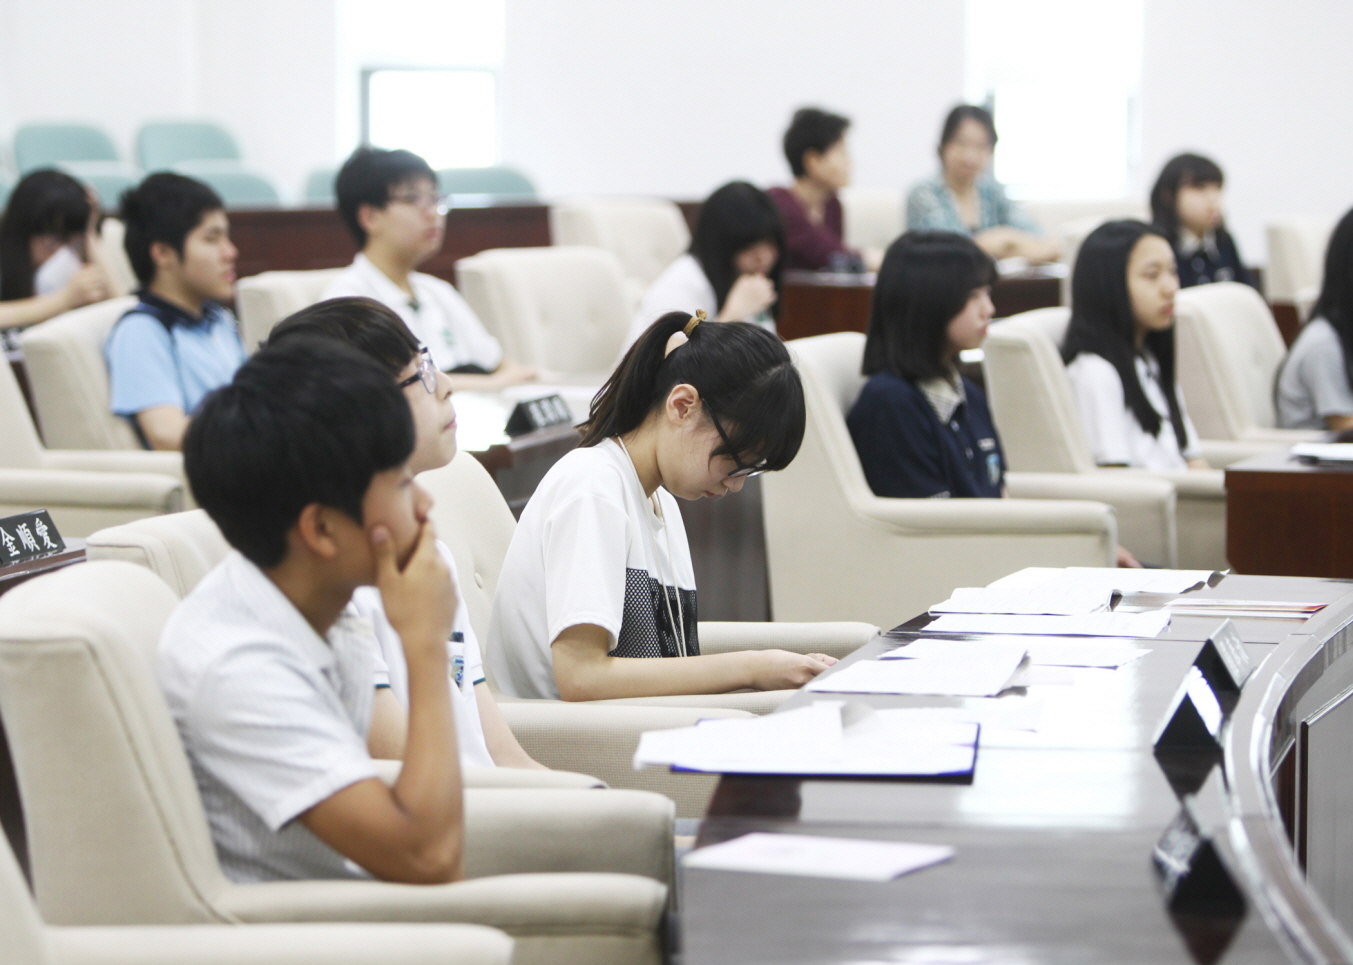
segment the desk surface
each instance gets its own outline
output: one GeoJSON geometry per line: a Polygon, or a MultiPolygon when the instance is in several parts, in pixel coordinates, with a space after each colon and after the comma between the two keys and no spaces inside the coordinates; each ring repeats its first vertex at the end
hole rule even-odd
{"type": "Polygon", "coordinates": [[[1252,457],[1225,468],[1228,559],[1237,572],[1281,575],[1353,578],[1353,468],[1301,462],[1282,450],[1252,457]]]}
{"type": "MultiPolygon", "coordinates": [[[[1189,950],[1226,937],[1225,962],[1283,962],[1288,956],[1253,901],[1234,935],[1168,914],[1151,863],[1151,851],[1181,804],[1152,753],[1151,740],[1213,620],[1175,625],[1173,638],[1136,641],[1149,655],[1115,671],[1075,670],[1076,685],[1036,685],[999,699],[1042,702],[1042,730],[1007,746],[981,745],[971,783],[723,777],[700,832],[700,844],[715,843],[756,829],[947,844],[957,848],[953,861],[883,884],[686,870],[683,887],[683,947],[687,963],[949,962],[1158,963],[1202,961],[1189,950]]],[[[1330,606],[1307,622],[1273,621],[1282,627],[1254,634],[1258,621],[1247,621],[1241,632],[1256,664],[1305,632],[1329,635],[1353,620],[1353,585],[1319,580],[1229,577],[1210,595],[1267,599],[1330,599],[1330,606]]],[[[876,706],[929,706],[963,704],[964,699],[850,695],[876,706]]],[[[1229,838],[1214,827],[1215,842],[1232,868],[1240,867],[1229,838]]],[[[882,638],[842,663],[873,657],[899,641],[882,638]]],[[[797,694],[786,708],[811,700],[846,695],[797,694]]],[[[1216,773],[1201,797],[1221,795],[1216,773]]],[[[1215,817],[1225,810],[1219,799],[1201,811],[1215,817]]]]}

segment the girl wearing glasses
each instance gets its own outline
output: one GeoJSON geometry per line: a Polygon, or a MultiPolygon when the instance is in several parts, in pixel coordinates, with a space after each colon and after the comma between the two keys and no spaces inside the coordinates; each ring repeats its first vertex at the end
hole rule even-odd
{"type": "Polygon", "coordinates": [[[689,548],[676,499],[718,498],[741,489],[747,476],[785,468],[797,453],[804,432],[805,412],[801,382],[782,343],[767,330],[746,322],[712,323],[675,311],[657,320],[633,345],[593,401],[580,446],[551,468],[525,508],[501,569],[490,633],[489,664],[498,685],[510,696],[575,700],[797,688],[836,661],[822,655],[801,655],[779,650],[700,655],[695,584],[689,548]]]}

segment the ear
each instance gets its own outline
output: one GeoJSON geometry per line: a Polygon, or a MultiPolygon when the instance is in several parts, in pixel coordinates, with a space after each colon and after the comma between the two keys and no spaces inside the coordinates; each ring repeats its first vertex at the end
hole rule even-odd
{"type": "Polygon", "coordinates": [[[358,223],[364,232],[369,236],[376,232],[383,209],[368,203],[363,203],[358,206],[356,214],[358,223]]]}
{"type": "Polygon", "coordinates": [[[670,422],[676,425],[681,425],[699,418],[702,409],[700,395],[695,387],[685,383],[676,385],[669,393],[665,406],[665,411],[670,422]]]}
{"type": "Polygon", "coordinates": [[[322,559],[333,559],[339,555],[340,545],[337,529],[339,521],[335,516],[347,517],[336,509],[312,502],[303,508],[291,530],[291,538],[296,541],[309,553],[322,559]]]}
{"type": "Polygon", "coordinates": [[[150,246],[149,252],[152,260],[158,271],[178,267],[181,259],[177,251],[170,245],[161,241],[153,241],[150,246]]]}

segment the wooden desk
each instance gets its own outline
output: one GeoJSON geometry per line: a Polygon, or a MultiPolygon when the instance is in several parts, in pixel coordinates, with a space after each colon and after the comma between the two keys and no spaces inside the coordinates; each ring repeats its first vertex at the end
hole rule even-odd
{"type": "Polygon", "coordinates": [[[1227,555],[1236,573],[1353,578],[1353,469],[1303,464],[1281,451],[1256,456],[1225,468],[1227,527],[1227,555]]]}
{"type": "MultiPolygon", "coordinates": [[[[982,744],[971,782],[723,777],[700,829],[698,844],[714,843],[756,830],[945,844],[957,848],[953,861],[883,884],[686,870],[683,877],[683,954],[685,963],[967,962],[1159,964],[1217,960],[1224,948],[1226,964],[1291,961],[1282,930],[1309,928],[1317,915],[1304,889],[1283,907],[1242,859],[1257,852],[1276,862],[1288,839],[1271,792],[1262,815],[1227,790],[1216,769],[1194,800],[1202,823],[1248,899],[1248,913],[1239,923],[1171,916],[1166,910],[1151,862],[1152,850],[1181,805],[1151,749],[1154,732],[1201,646],[1195,639],[1140,640],[1149,655],[1116,671],[1082,671],[1075,686],[1036,685],[1002,700],[1044,702],[1038,738],[1005,746],[982,744]]],[[[1314,639],[1346,649],[1353,624],[1353,586],[1309,580],[1255,578],[1217,588],[1245,598],[1331,592],[1335,601],[1309,621],[1292,621],[1281,644],[1246,644],[1256,664],[1314,639]]],[[[1258,767],[1248,753],[1252,738],[1236,731],[1252,682],[1248,684],[1226,740],[1228,782],[1243,776],[1274,786],[1277,768],[1258,767]]],[[[851,695],[874,706],[953,706],[959,699],[851,695]]],[[[884,637],[842,663],[876,656],[901,641],[884,637]]],[[[802,693],[785,705],[788,709],[810,699],[802,693]]]]}

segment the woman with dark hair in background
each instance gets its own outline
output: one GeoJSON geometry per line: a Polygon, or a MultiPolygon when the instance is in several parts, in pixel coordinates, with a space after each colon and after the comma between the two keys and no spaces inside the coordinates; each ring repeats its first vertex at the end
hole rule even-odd
{"type": "Polygon", "coordinates": [[[0,328],[30,326],[80,306],[112,297],[114,293],[108,270],[97,262],[99,210],[87,189],[71,176],[57,170],[43,169],[26,174],[12,192],[0,223],[0,328]]]}
{"type": "Polygon", "coordinates": [[[1218,165],[1208,158],[1186,152],[1173,158],[1165,164],[1151,191],[1150,200],[1153,225],[1166,236],[1175,251],[1181,288],[1221,281],[1234,281],[1254,286],[1254,280],[1244,265],[1235,242],[1223,222],[1222,193],[1225,178],[1218,165]]]}
{"type": "Polygon", "coordinates": [[[994,258],[1021,256],[1033,261],[1053,261],[1059,257],[1059,246],[1042,235],[1040,228],[1007,197],[1004,188],[988,174],[997,140],[994,122],[988,110],[971,104],[953,107],[943,125],[938,151],[941,164],[940,172],[910,189],[906,204],[906,229],[944,231],[971,235],[980,247],[994,258]]]}
{"type": "Polygon", "coordinates": [[[1278,423],[1281,428],[1346,430],[1353,429],[1353,335],[1353,210],[1344,215],[1331,235],[1325,256],[1323,281],[1319,296],[1311,311],[1311,316],[1292,345],[1278,375],[1275,396],[1278,423]]]}
{"type": "Polygon", "coordinates": [[[748,476],[785,468],[799,451],[806,420],[802,385],[784,343],[766,329],[744,322],[713,323],[675,311],[655,321],[633,345],[593,401],[580,446],[551,467],[524,510],[503,562],[494,601],[487,660],[499,687],[509,696],[577,700],[797,688],[835,662],[831,657],[770,650],[700,655],[694,573],[677,497],[690,500],[739,492],[748,476]]]}
{"type": "Polygon", "coordinates": [[[652,283],[641,302],[626,343],[627,348],[659,317],[671,311],[703,312],[716,321],[750,321],[774,331],[775,325],[772,310],[775,303],[784,246],[784,232],[777,207],[766,193],[747,182],[735,181],[718,188],[701,206],[689,251],[676,260],[652,283]]]}
{"type": "Polygon", "coordinates": [[[1087,237],[1078,252],[1072,283],[1072,314],[1062,352],[1094,461],[1101,466],[1123,466],[1160,471],[1208,467],[1197,449],[1197,435],[1186,413],[1175,378],[1174,299],[1179,287],[1173,251],[1163,233],[1141,222],[1124,220],[1104,223],[1087,237]]]}

